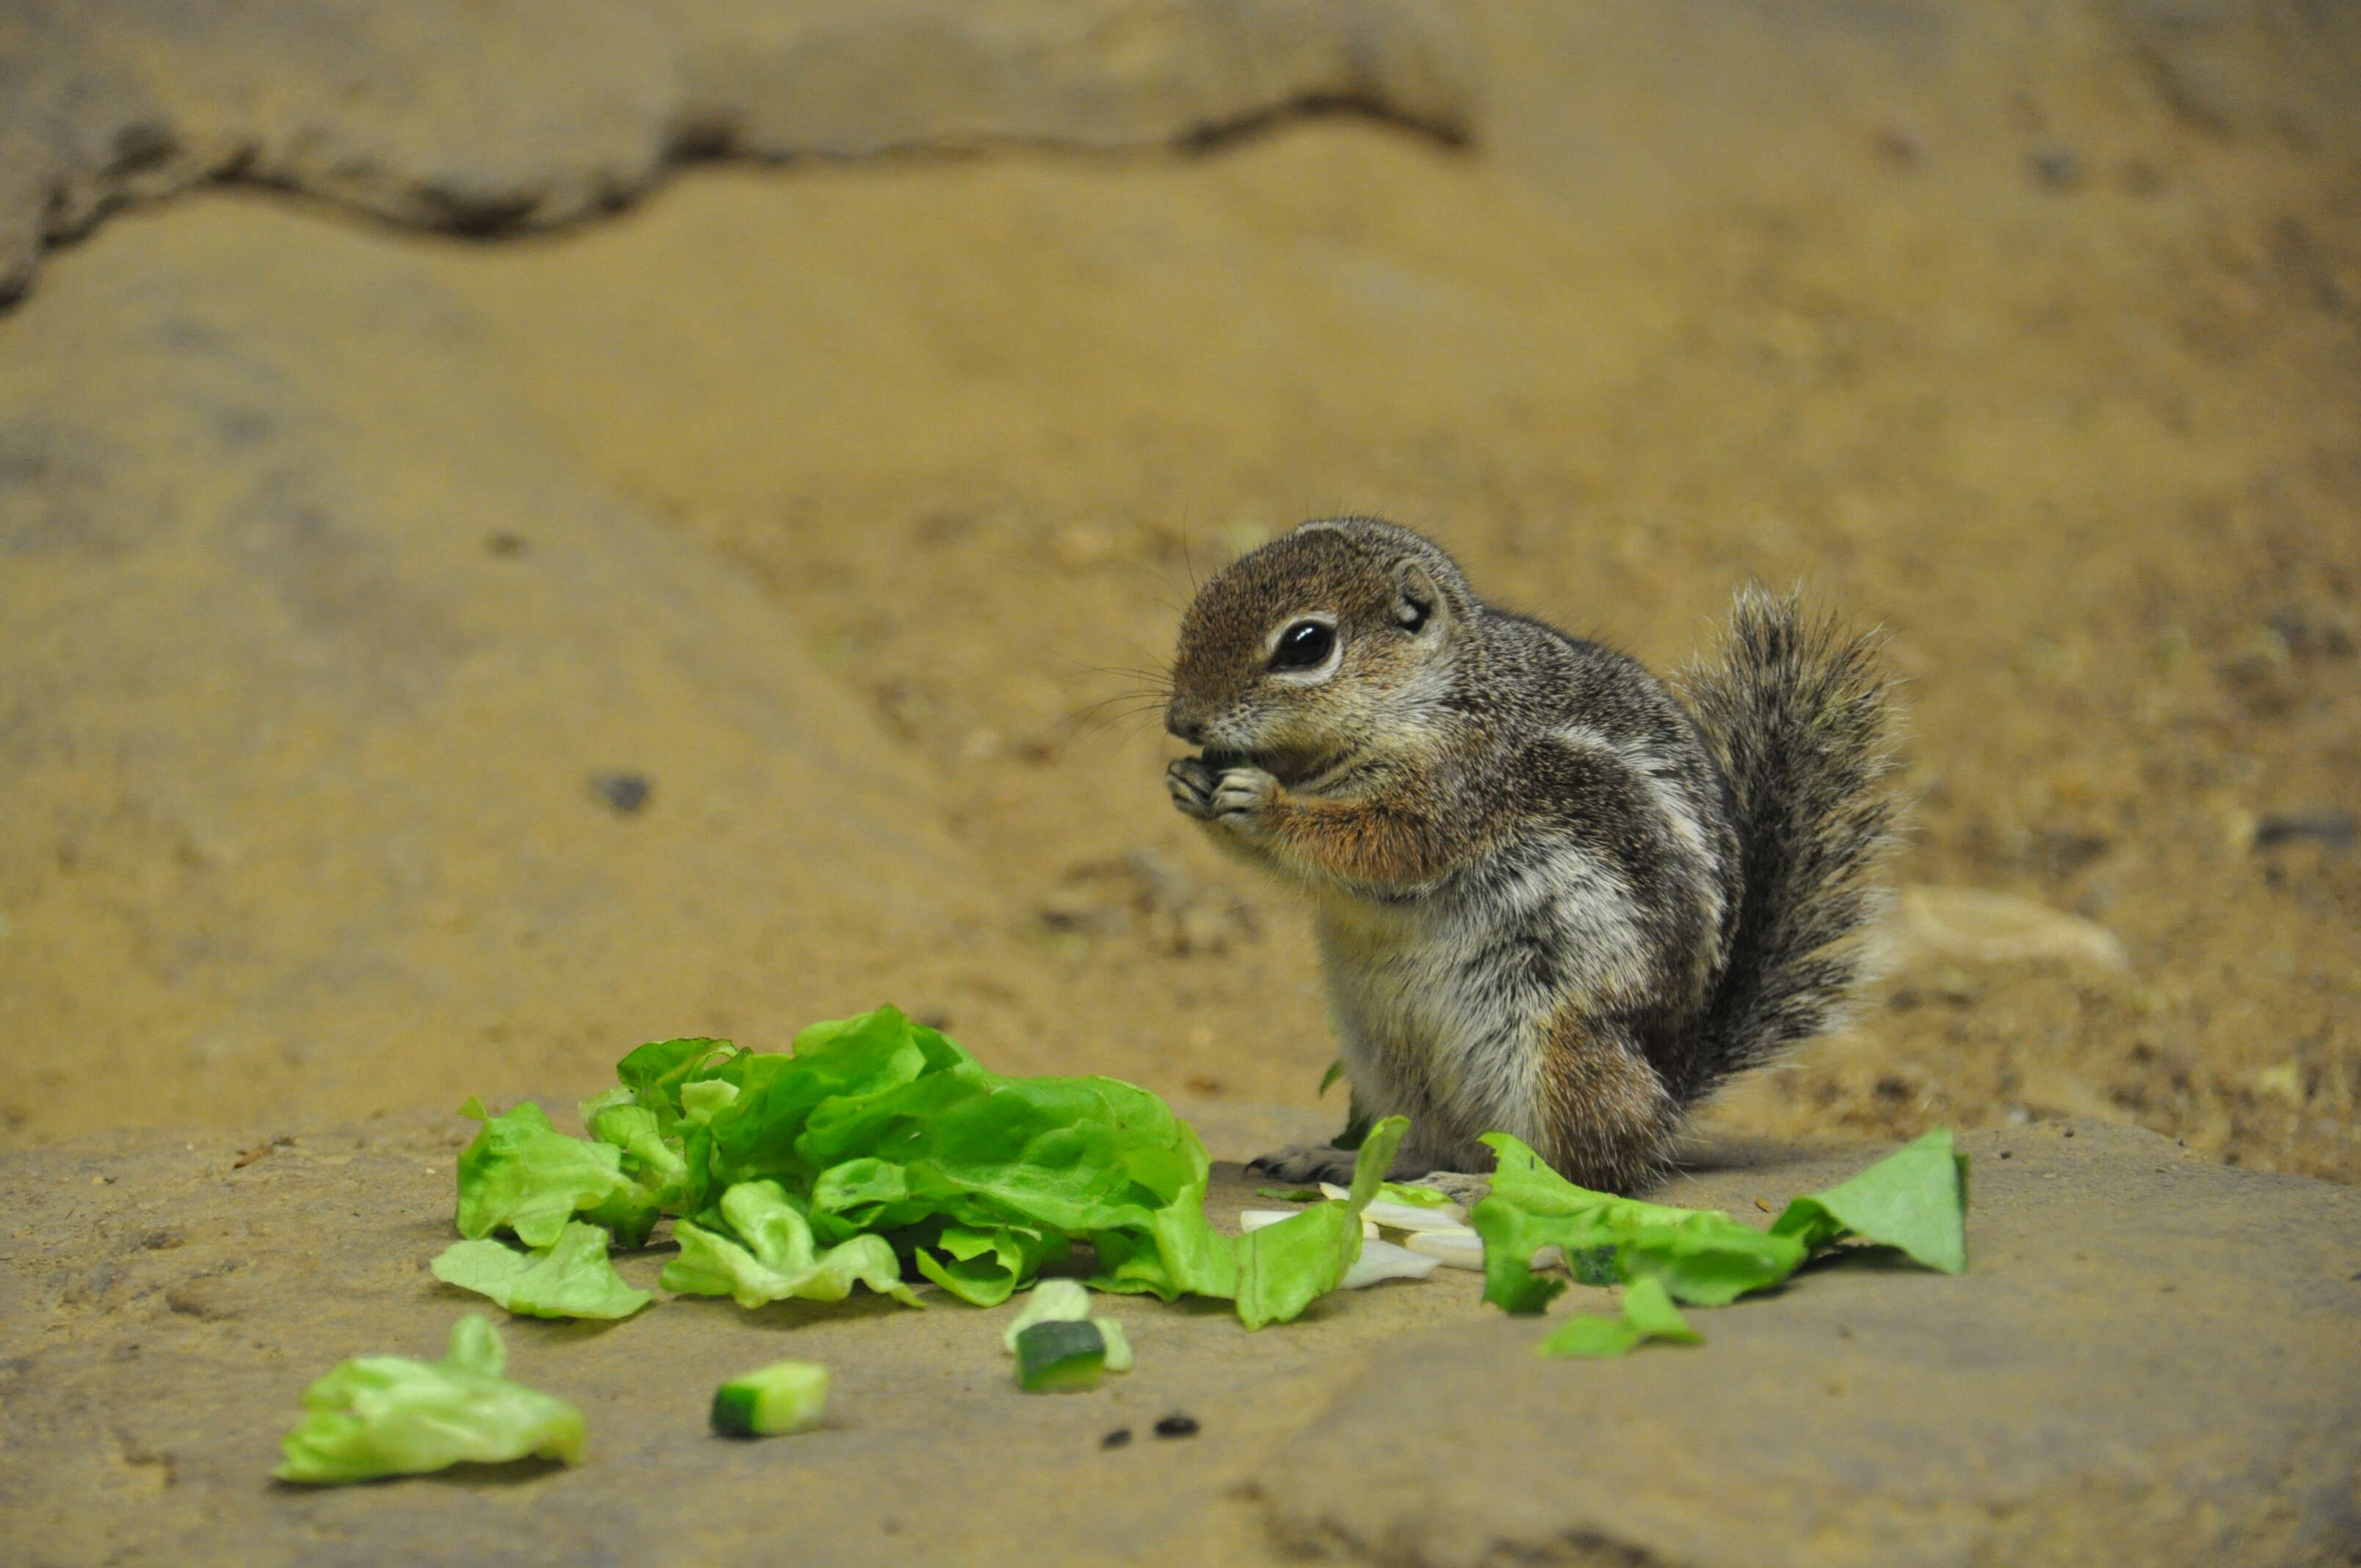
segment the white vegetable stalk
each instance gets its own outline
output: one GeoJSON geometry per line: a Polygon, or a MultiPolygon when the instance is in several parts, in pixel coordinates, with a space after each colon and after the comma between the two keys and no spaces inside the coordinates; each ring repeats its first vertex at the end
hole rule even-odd
{"type": "Polygon", "coordinates": [[[1341,1289],[1356,1289],[1394,1278],[1423,1279],[1433,1273],[1442,1261],[1388,1242],[1373,1239],[1364,1242],[1361,1255],[1338,1285],[1341,1289]]]}
{"type": "MultiPolygon", "coordinates": [[[[1455,1202],[1427,1206],[1406,1204],[1380,1198],[1367,1204],[1363,1215],[1387,1229],[1415,1233],[1466,1229],[1466,1212],[1455,1202]]],[[[1349,1201],[1349,1190],[1331,1183],[1322,1183],[1321,1190],[1325,1196],[1343,1201],[1349,1201]]]]}
{"type": "Polygon", "coordinates": [[[1405,1246],[1414,1253],[1433,1257],[1444,1266],[1480,1272],[1483,1267],[1483,1245],[1480,1236],[1470,1228],[1415,1233],[1406,1238],[1405,1246]]]}
{"type": "MultiPolygon", "coordinates": [[[[1240,1212],[1240,1224],[1243,1231],[1250,1233],[1294,1217],[1301,1210],[1280,1211],[1257,1210],[1245,1210],[1240,1212]]],[[[1362,1226],[1364,1238],[1376,1239],[1378,1235],[1378,1225],[1365,1214],[1362,1226]]]]}

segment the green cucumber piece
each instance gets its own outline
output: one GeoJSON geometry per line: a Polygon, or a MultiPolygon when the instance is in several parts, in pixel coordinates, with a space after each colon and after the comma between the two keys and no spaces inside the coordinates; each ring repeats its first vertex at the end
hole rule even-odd
{"type": "Polygon", "coordinates": [[[739,1437],[766,1436],[800,1431],[816,1424],[823,1414],[829,1386],[829,1371],[817,1364],[785,1360],[721,1384],[714,1393],[710,1416],[711,1425],[718,1432],[739,1437]]]}
{"type": "Polygon", "coordinates": [[[1018,1383],[1026,1391],[1067,1391],[1095,1387],[1107,1358],[1107,1341],[1097,1323],[1088,1321],[1057,1320],[1037,1322],[1016,1335],[1018,1383]]]}

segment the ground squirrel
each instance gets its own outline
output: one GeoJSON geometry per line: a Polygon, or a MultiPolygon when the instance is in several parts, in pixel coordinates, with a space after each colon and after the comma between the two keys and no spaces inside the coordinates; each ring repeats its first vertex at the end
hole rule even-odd
{"type": "MultiPolygon", "coordinates": [[[[1861,974],[1856,938],[1877,906],[1877,864],[1894,837],[1896,807],[1877,783],[1889,767],[1889,687],[1876,643],[1756,588],[1740,593],[1725,654],[1680,681],[1688,706],[1631,658],[1478,600],[1449,554],[1412,531],[1371,518],[1309,521],[1237,560],[1204,584],[1182,620],[1166,718],[1170,733],[1202,750],[1168,769],[1171,798],[1221,846],[1300,886],[1312,900],[1331,1005],[1356,1117],[1407,1113],[1412,1124],[1396,1175],[1488,1170],[1483,1132],[1511,1132],[1577,1183],[1627,1192],[1665,1168],[1686,1111],[1724,1079],[1832,1025],[1861,974]]],[[[1340,1178],[1352,1153],[1305,1145],[1256,1161],[1255,1169],[1290,1180],[1340,1178]]]]}

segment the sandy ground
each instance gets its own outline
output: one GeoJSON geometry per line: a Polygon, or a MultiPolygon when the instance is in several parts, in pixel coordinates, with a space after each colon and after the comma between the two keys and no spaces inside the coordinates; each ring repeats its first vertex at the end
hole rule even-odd
{"type": "MultiPolygon", "coordinates": [[[[1730,1093],[1717,1115],[1739,1130],[1826,1138],[2085,1114],[2136,1123],[2247,1167],[2361,1179],[2361,871],[2350,828],[2361,750],[2361,175],[2347,149],[2205,126],[2120,61],[1981,65],[1922,99],[1905,77],[1832,91],[1785,120],[1737,55],[1686,62],[1750,86],[1713,102],[1646,97],[1661,58],[1573,97],[1498,59],[1499,133],[1468,150],[1351,119],[1295,123],[1194,156],[994,158],[691,171],[631,213],[561,236],[487,246],[416,236],[260,194],[207,193],[117,220],[53,263],[14,329],[73,299],[72,276],[139,254],[392,253],[464,304],[469,351],[590,488],[654,512],[758,581],[803,647],[890,739],[916,794],[893,805],[963,845],[955,903],[986,911],[957,942],[897,965],[856,928],[765,958],[763,980],[700,993],[668,1027],[783,1047],[837,971],[869,975],[1003,1069],[1106,1071],[1181,1097],[1306,1104],[1332,1053],[1301,914],[1199,844],[1165,802],[1152,695],[1180,605],[1208,566],[1304,515],[1376,510],[1443,539],[1486,594],[1668,664],[1706,641],[1737,583],[1791,580],[1891,632],[1910,688],[1919,828],[1900,875],[2016,893],[2103,923],[2127,944],[2128,970],[1921,965],[1896,975],[1854,1028],[1730,1093]]],[[[632,1038],[544,1037],[528,1017],[402,1082],[404,1103],[458,1087],[588,1089],[632,1038]]],[[[71,1098],[19,1061],[0,1084],[12,1142],[160,1118],[132,1095],[71,1098]]],[[[307,1112],[364,1114],[396,1092],[364,1072],[307,1099],[307,1112]]],[[[20,1040],[52,1037],[67,1003],[21,984],[8,1016],[20,1040]]],[[[122,1039],[108,1060],[137,1077],[142,1041],[122,1039]]],[[[169,1031],[154,1042],[159,1076],[182,1070],[169,1031]]],[[[265,1115],[250,1096],[219,1113],[243,1127],[265,1115]]],[[[403,1023],[357,1015],[355,1040],[403,1023]]]]}

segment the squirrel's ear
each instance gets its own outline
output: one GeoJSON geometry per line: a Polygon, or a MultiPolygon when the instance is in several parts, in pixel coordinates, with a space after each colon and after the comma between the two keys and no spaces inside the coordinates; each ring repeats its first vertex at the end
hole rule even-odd
{"type": "Polygon", "coordinates": [[[1413,559],[1401,562],[1395,570],[1395,592],[1390,609],[1393,621],[1403,630],[1421,636],[1438,636],[1447,630],[1451,617],[1450,603],[1425,565],[1413,559]]]}

